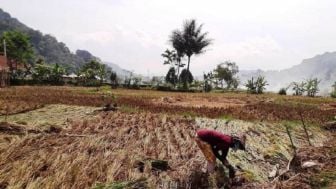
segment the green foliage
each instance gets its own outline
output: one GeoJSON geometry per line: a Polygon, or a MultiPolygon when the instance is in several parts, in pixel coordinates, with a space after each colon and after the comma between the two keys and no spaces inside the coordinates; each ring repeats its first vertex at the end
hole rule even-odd
{"type": "Polygon", "coordinates": [[[9,58],[14,60],[19,63],[26,64],[30,61],[32,60],[34,54],[33,53],[33,49],[30,43],[29,38],[27,35],[21,32],[15,31],[6,31],[8,32],[4,32],[1,38],[1,41],[5,40],[6,42],[7,55],[9,58]]]}
{"type": "Polygon", "coordinates": [[[185,69],[183,69],[180,75],[179,81],[180,80],[182,82],[183,86],[183,88],[186,88],[184,89],[188,88],[188,84],[191,84],[192,83],[194,79],[193,76],[189,70],[185,69]]]}
{"type": "Polygon", "coordinates": [[[302,96],[303,94],[306,90],[306,82],[302,82],[304,81],[300,82],[294,82],[290,85],[294,86],[292,88],[293,92],[294,90],[294,95],[298,96],[302,96]]]}
{"type": "Polygon", "coordinates": [[[165,79],[165,80],[167,83],[171,83],[172,85],[176,85],[177,81],[177,76],[175,72],[175,68],[173,67],[171,67],[167,73],[165,79]]]}
{"type": "Polygon", "coordinates": [[[150,82],[151,86],[153,87],[157,87],[163,83],[163,81],[160,77],[156,76],[153,76],[150,82]]]}
{"type": "MultiPolygon", "coordinates": [[[[30,28],[18,21],[17,19],[13,18],[7,13],[0,9],[0,36],[6,32],[11,31],[16,31],[23,34],[28,37],[29,41],[31,45],[29,49],[30,52],[31,47],[36,57],[41,57],[45,60],[46,64],[50,64],[53,65],[58,64],[70,72],[75,72],[81,68],[85,63],[91,60],[95,60],[99,59],[93,56],[89,52],[82,50],[76,51],[76,54],[72,53],[69,49],[64,43],[60,42],[54,37],[50,35],[45,35],[38,31],[30,28]]],[[[30,59],[30,55],[26,56],[22,56],[25,60],[26,58],[30,59]]],[[[32,60],[27,63],[33,63],[34,61],[32,60]]],[[[26,63],[24,60],[19,62],[26,63]]]]}
{"type": "Polygon", "coordinates": [[[336,178],[336,172],[334,171],[323,171],[315,175],[313,175],[310,179],[310,183],[313,188],[320,188],[327,187],[331,185],[335,182],[336,178]]]}
{"type": "Polygon", "coordinates": [[[268,85],[268,84],[264,77],[263,76],[259,76],[256,81],[257,94],[262,94],[266,88],[265,86],[268,85]]]}
{"type": "Polygon", "coordinates": [[[238,79],[235,75],[239,72],[239,69],[235,62],[226,61],[226,62],[219,64],[214,71],[214,77],[220,81],[222,85],[222,89],[224,87],[223,82],[227,83],[226,84],[226,89],[235,89],[238,87],[239,83],[238,79]]]}
{"type": "Polygon", "coordinates": [[[39,60],[35,65],[33,70],[32,75],[33,79],[39,82],[44,82],[48,81],[51,75],[52,68],[50,67],[52,66],[47,65],[43,62],[39,60]]]}
{"type": "Polygon", "coordinates": [[[332,98],[336,98],[336,81],[332,86],[333,89],[330,95],[331,95],[332,98]]]}
{"type": "Polygon", "coordinates": [[[212,72],[210,72],[208,73],[203,75],[204,83],[204,89],[203,87],[204,92],[210,92],[212,89],[212,82],[213,76],[212,72]]]}
{"type": "Polygon", "coordinates": [[[62,77],[65,73],[65,69],[57,64],[53,65],[54,66],[50,65],[44,63],[43,59],[39,59],[34,66],[32,73],[32,78],[40,83],[43,83],[58,84],[62,83],[62,77]]]}
{"type": "Polygon", "coordinates": [[[250,80],[249,79],[245,85],[246,88],[247,86],[247,90],[249,93],[256,94],[262,94],[266,88],[265,88],[268,84],[264,77],[262,76],[258,76],[256,80],[254,80],[253,76],[250,80]]]}
{"type": "Polygon", "coordinates": [[[56,64],[52,67],[51,71],[50,78],[49,78],[51,82],[56,83],[60,83],[62,79],[62,77],[65,73],[65,69],[61,66],[60,66],[57,64],[56,64]]]}
{"type": "Polygon", "coordinates": [[[95,60],[91,60],[91,61],[84,65],[81,70],[81,73],[84,77],[84,85],[88,85],[87,84],[89,81],[92,85],[93,84],[97,83],[96,80],[99,79],[99,84],[101,85],[107,74],[106,70],[106,66],[105,64],[101,64],[99,61],[95,60]]]}
{"type": "Polygon", "coordinates": [[[8,31],[3,33],[0,39],[2,41],[0,42],[5,41],[6,45],[6,47],[7,57],[12,60],[13,60],[19,64],[22,64],[25,68],[25,72],[19,71],[13,71],[12,69],[11,78],[14,79],[14,80],[20,78],[22,73],[23,77],[26,75],[30,72],[33,56],[34,56],[33,49],[30,43],[29,38],[27,35],[21,32],[17,31],[8,31]]]}
{"type": "Polygon", "coordinates": [[[106,72],[106,68],[105,64],[100,64],[98,69],[97,72],[97,76],[98,76],[100,80],[100,84],[101,86],[103,82],[105,77],[106,77],[107,73],[106,72]]]}
{"type": "Polygon", "coordinates": [[[141,78],[139,77],[133,77],[131,80],[132,85],[131,86],[132,89],[140,89],[141,78]]]}
{"type": "Polygon", "coordinates": [[[166,65],[167,64],[171,66],[172,67],[174,62],[176,59],[176,54],[174,50],[172,50],[166,49],[164,53],[161,54],[161,56],[165,58],[164,63],[162,64],[166,65]]]}
{"type": "Polygon", "coordinates": [[[178,30],[174,30],[171,36],[170,37],[170,41],[178,53],[179,57],[180,57],[185,54],[188,58],[187,71],[190,72],[189,68],[190,66],[190,59],[192,55],[195,55],[203,53],[205,48],[211,44],[211,40],[207,38],[208,32],[202,33],[202,26],[204,25],[197,25],[196,20],[192,19],[192,20],[186,20],[183,26],[182,31],[178,30]]]}
{"type": "Polygon", "coordinates": [[[254,94],[258,93],[255,91],[257,91],[256,88],[256,84],[253,77],[249,80],[248,80],[246,84],[245,83],[245,87],[246,87],[248,92],[254,94]]]}
{"type": "Polygon", "coordinates": [[[114,72],[112,71],[110,75],[111,85],[112,83],[112,88],[116,88],[118,85],[118,78],[116,72],[114,72]]]}
{"type": "Polygon", "coordinates": [[[285,88],[281,88],[278,93],[280,95],[287,95],[287,89],[285,88]]]}
{"type": "MultiPolygon", "coordinates": [[[[172,72],[171,68],[174,68],[175,71],[174,71],[177,78],[179,77],[179,74],[180,68],[185,66],[185,64],[181,63],[182,57],[183,56],[182,54],[175,51],[176,50],[171,50],[167,49],[165,51],[161,56],[165,58],[164,63],[162,64],[166,65],[170,65],[170,69],[167,74],[172,72]],[[177,69],[177,74],[176,72],[177,69]]],[[[174,85],[179,81],[177,80],[172,83],[173,82],[168,82],[171,83],[174,85]]]]}
{"type": "Polygon", "coordinates": [[[320,82],[321,81],[316,78],[312,79],[313,78],[309,79],[306,82],[305,89],[307,92],[307,96],[311,97],[315,97],[319,90],[318,86],[320,82]]]}

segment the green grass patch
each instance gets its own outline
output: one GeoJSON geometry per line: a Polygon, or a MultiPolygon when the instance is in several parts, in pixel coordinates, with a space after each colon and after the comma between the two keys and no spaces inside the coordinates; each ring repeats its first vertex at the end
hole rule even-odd
{"type": "Polygon", "coordinates": [[[142,111],[137,107],[134,107],[122,105],[119,110],[122,112],[127,113],[137,113],[142,111]]]}
{"type": "Polygon", "coordinates": [[[231,115],[223,115],[221,116],[217,119],[227,120],[225,121],[230,121],[234,120],[234,117],[231,115]]]}
{"type": "Polygon", "coordinates": [[[336,171],[323,171],[318,174],[311,177],[310,183],[312,187],[317,189],[324,188],[328,188],[328,186],[336,182],[336,171]]]}

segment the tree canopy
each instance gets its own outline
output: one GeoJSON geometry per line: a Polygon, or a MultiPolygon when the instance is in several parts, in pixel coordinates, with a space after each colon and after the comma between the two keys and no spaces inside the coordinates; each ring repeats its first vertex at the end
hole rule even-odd
{"type": "Polygon", "coordinates": [[[190,71],[190,59],[192,55],[197,55],[202,53],[205,52],[205,47],[209,46],[211,44],[212,40],[207,38],[208,34],[207,32],[203,33],[202,30],[203,25],[202,24],[198,26],[196,22],[196,20],[192,19],[190,20],[186,20],[183,26],[182,30],[174,30],[171,35],[169,40],[174,48],[177,52],[180,58],[181,57],[185,54],[188,58],[187,70],[190,71]]]}
{"type": "Polygon", "coordinates": [[[6,31],[8,32],[4,32],[0,39],[1,39],[1,42],[5,40],[7,56],[18,63],[22,63],[27,68],[29,63],[32,63],[33,56],[34,54],[33,49],[29,40],[29,38],[26,34],[16,31],[6,31]]]}
{"type": "Polygon", "coordinates": [[[228,89],[237,88],[238,86],[238,79],[236,76],[236,75],[239,71],[239,69],[235,62],[225,61],[227,62],[222,63],[217,65],[216,69],[214,71],[215,75],[213,76],[218,79],[222,84],[222,89],[223,87],[223,80],[226,84],[226,88],[228,89]]]}

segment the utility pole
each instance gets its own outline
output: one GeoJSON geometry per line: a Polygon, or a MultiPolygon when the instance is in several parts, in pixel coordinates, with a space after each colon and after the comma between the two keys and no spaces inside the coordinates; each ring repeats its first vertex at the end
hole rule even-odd
{"type": "Polygon", "coordinates": [[[4,54],[4,55],[7,59],[6,45],[6,40],[4,38],[3,42],[4,54]]]}

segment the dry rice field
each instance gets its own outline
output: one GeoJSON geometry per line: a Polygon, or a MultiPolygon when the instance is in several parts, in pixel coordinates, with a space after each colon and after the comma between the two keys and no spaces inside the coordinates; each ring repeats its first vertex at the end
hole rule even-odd
{"type": "Polygon", "coordinates": [[[334,131],[324,129],[323,125],[333,119],[336,115],[335,100],[327,98],[314,98],[283,96],[268,94],[258,96],[239,93],[173,93],[144,90],[131,90],[102,88],[62,87],[12,87],[0,90],[0,188],[118,188],[268,188],[315,188],[335,186],[336,175],[335,170],[336,150],[334,146],[334,131]],[[247,152],[230,152],[228,159],[237,168],[237,178],[229,182],[225,170],[212,175],[205,173],[206,165],[205,159],[194,141],[195,131],[200,128],[211,128],[229,134],[247,133],[247,152]],[[294,143],[298,149],[297,154],[300,162],[311,161],[317,162],[318,166],[311,169],[291,169],[278,178],[269,178],[269,173],[276,168],[280,172],[285,171],[293,153],[285,126],[290,128],[294,143]],[[313,147],[309,146],[300,120],[301,114],[308,129],[308,133],[313,147]],[[103,106],[109,103],[116,103],[119,108],[114,111],[102,111],[103,106]]]}

